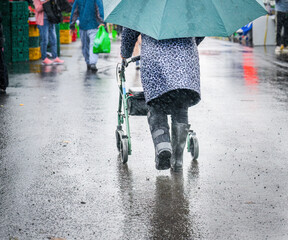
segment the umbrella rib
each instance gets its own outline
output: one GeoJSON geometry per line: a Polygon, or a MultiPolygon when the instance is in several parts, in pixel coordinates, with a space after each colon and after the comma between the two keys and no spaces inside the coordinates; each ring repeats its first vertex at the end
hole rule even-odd
{"type": "Polygon", "coordinates": [[[164,17],[163,16],[165,12],[167,5],[168,0],[166,0],[165,3],[165,5],[163,9],[162,14],[160,26],[158,36],[159,39],[161,34],[160,28],[161,30],[162,28],[162,26],[164,17]]]}
{"type": "Polygon", "coordinates": [[[218,11],[217,4],[215,6],[215,2],[214,1],[216,0],[212,0],[213,5],[216,10],[217,15],[218,13],[219,19],[220,19],[222,23],[226,33],[227,33],[227,30],[224,22],[221,15],[220,15],[218,11]]]}

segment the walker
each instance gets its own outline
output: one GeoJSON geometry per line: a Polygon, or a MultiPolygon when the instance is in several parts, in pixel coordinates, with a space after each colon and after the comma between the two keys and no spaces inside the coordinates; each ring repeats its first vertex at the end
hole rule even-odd
{"type": "MultiPolygon", "coordinates": [[[[147,106],[145,102],[144,93],[142,88],[130,88],[127,93],[125,83],[126,82],[125,75],[125,70],[131,62],[135,62],[140,60],[140,56],[131,58],[129,61],[123,59],[122,62],[117,64],[116,71],[117,82],[119,89],[119,94],[118,117],[118,123],[116,131],[116,145],[119,152],[120,157],[123,164],[127,163],[128,159],[128,156],[132,154],[131,139],[130,132],[129,119],[129,115],[138,116],[146,116],[148,111],[147,106]]],[[[191,154],[193,160],[197,160],[199,155],[199,144],[197,139],[196,134],[193,130],[189,130],[187,137],[187,149],[191,154]]]]}

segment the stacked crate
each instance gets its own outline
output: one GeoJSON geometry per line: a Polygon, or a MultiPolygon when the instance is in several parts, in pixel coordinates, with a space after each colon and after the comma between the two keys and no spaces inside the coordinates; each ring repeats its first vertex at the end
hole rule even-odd
{"type": "Polygon", "coordinates": [[[40,40],[40,35],[39,30],[37,26],[32,24],[30,25],[29,26],[29,60],[39,60],[41,57],[40,40]]]}
{"type": "Polygon", "coordinates": [[[70,29],[70,25],[69,22],[62,22],[64,23],[60,23],[60,43],[63,44],[70,44],[72,41],[72,37],[70,29]]]}
{"type": "Polygon", "coordinates": [[[0,0],[0,9],[2,16],[3,35],[4,49],[4,59],[6,63],[12,62],[11,61],[11,38],[10,19],[11,21],[10,13],[10,9],[9,0],[0,0]]]}
{"type": "Polygon", "coordinates": [[[29,60],[29,37],[28,30],[29,32],[28,17],[29,17],[28,4],[27,2],[10,2],[11,30],[11,41],[12,55],[11,53],[12,58],[12,62],[16,62],[25,61],[29,60]]]}

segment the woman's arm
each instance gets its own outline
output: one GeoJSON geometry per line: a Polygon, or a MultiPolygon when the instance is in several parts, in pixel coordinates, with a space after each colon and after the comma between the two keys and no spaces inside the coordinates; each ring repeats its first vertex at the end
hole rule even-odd
{"type": "Polygon", "coordinates": [[[73,5],[70,18],[70,28],[71,30],[75,30],[75,24],[79,16],[78,4],[77,0],[76,0],[73,5]]]}
{"type": "Polygon", "coordinates": [[[43,11],[44,10],[42,5],[40,1],[41,0],[33,0],[33,1],[35,8],[36,12],[38,12],[38,13],[43,11]]]}
{"type": "Polygon", "coordinates": [[[134,30],[128,28],[124,28],[122,32],[121,50],[121,56],[124,58],[129,58],[131,57],[136,43],[140,34],[141,33],[134,30]]]}
{"type": "Polygon", "coordinates": [[[98,1],[96,0],[94,4],[95,4],[96,20],[99,24],[104,24],[103,17],[104,19],[103,6],[102,1],[98,1]]]}

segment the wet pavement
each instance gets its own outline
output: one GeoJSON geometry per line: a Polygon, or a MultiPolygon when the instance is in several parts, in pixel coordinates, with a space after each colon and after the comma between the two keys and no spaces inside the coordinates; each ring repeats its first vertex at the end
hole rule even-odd
{"type": "MultiPolygon", "coordinates": [[[[62,58],[66,61],[64,66],[41,66],[39,61],[10,66],[10,85],[5,93],[0,96],[0,240],[37,240],[58,238],[83,240],[106,239],[222,239],[288,240],[288,159],[287,155],[288,129],[288,62],[283,56],[275,56],[273,47],[251,48],[237,44],[213,39],[206,39],[199,48],[201,68],[202,102],[189,110],[189,120],[198,137],[200,148],[200,155],[197,162],[192,162],[190,154],[185,151],[183,174],[174,174],[169,171],[159,171],[155,170],[153,146],[146,117],[130,117],[132,144],[132,153],[126,166],[119,161],[115,138],[117,119],[118,91],[115,74],[116,64],[120,59],[119,41],[113,42],[111,55],[101,55],[98,65],[99,71],[96,75],[88,73],[81,53],[79,40],[69,45],[62,45],[62,58]]],[[[127,70],[128,86],[139,85],[139,73],[132,64],[127,70]]]]}

